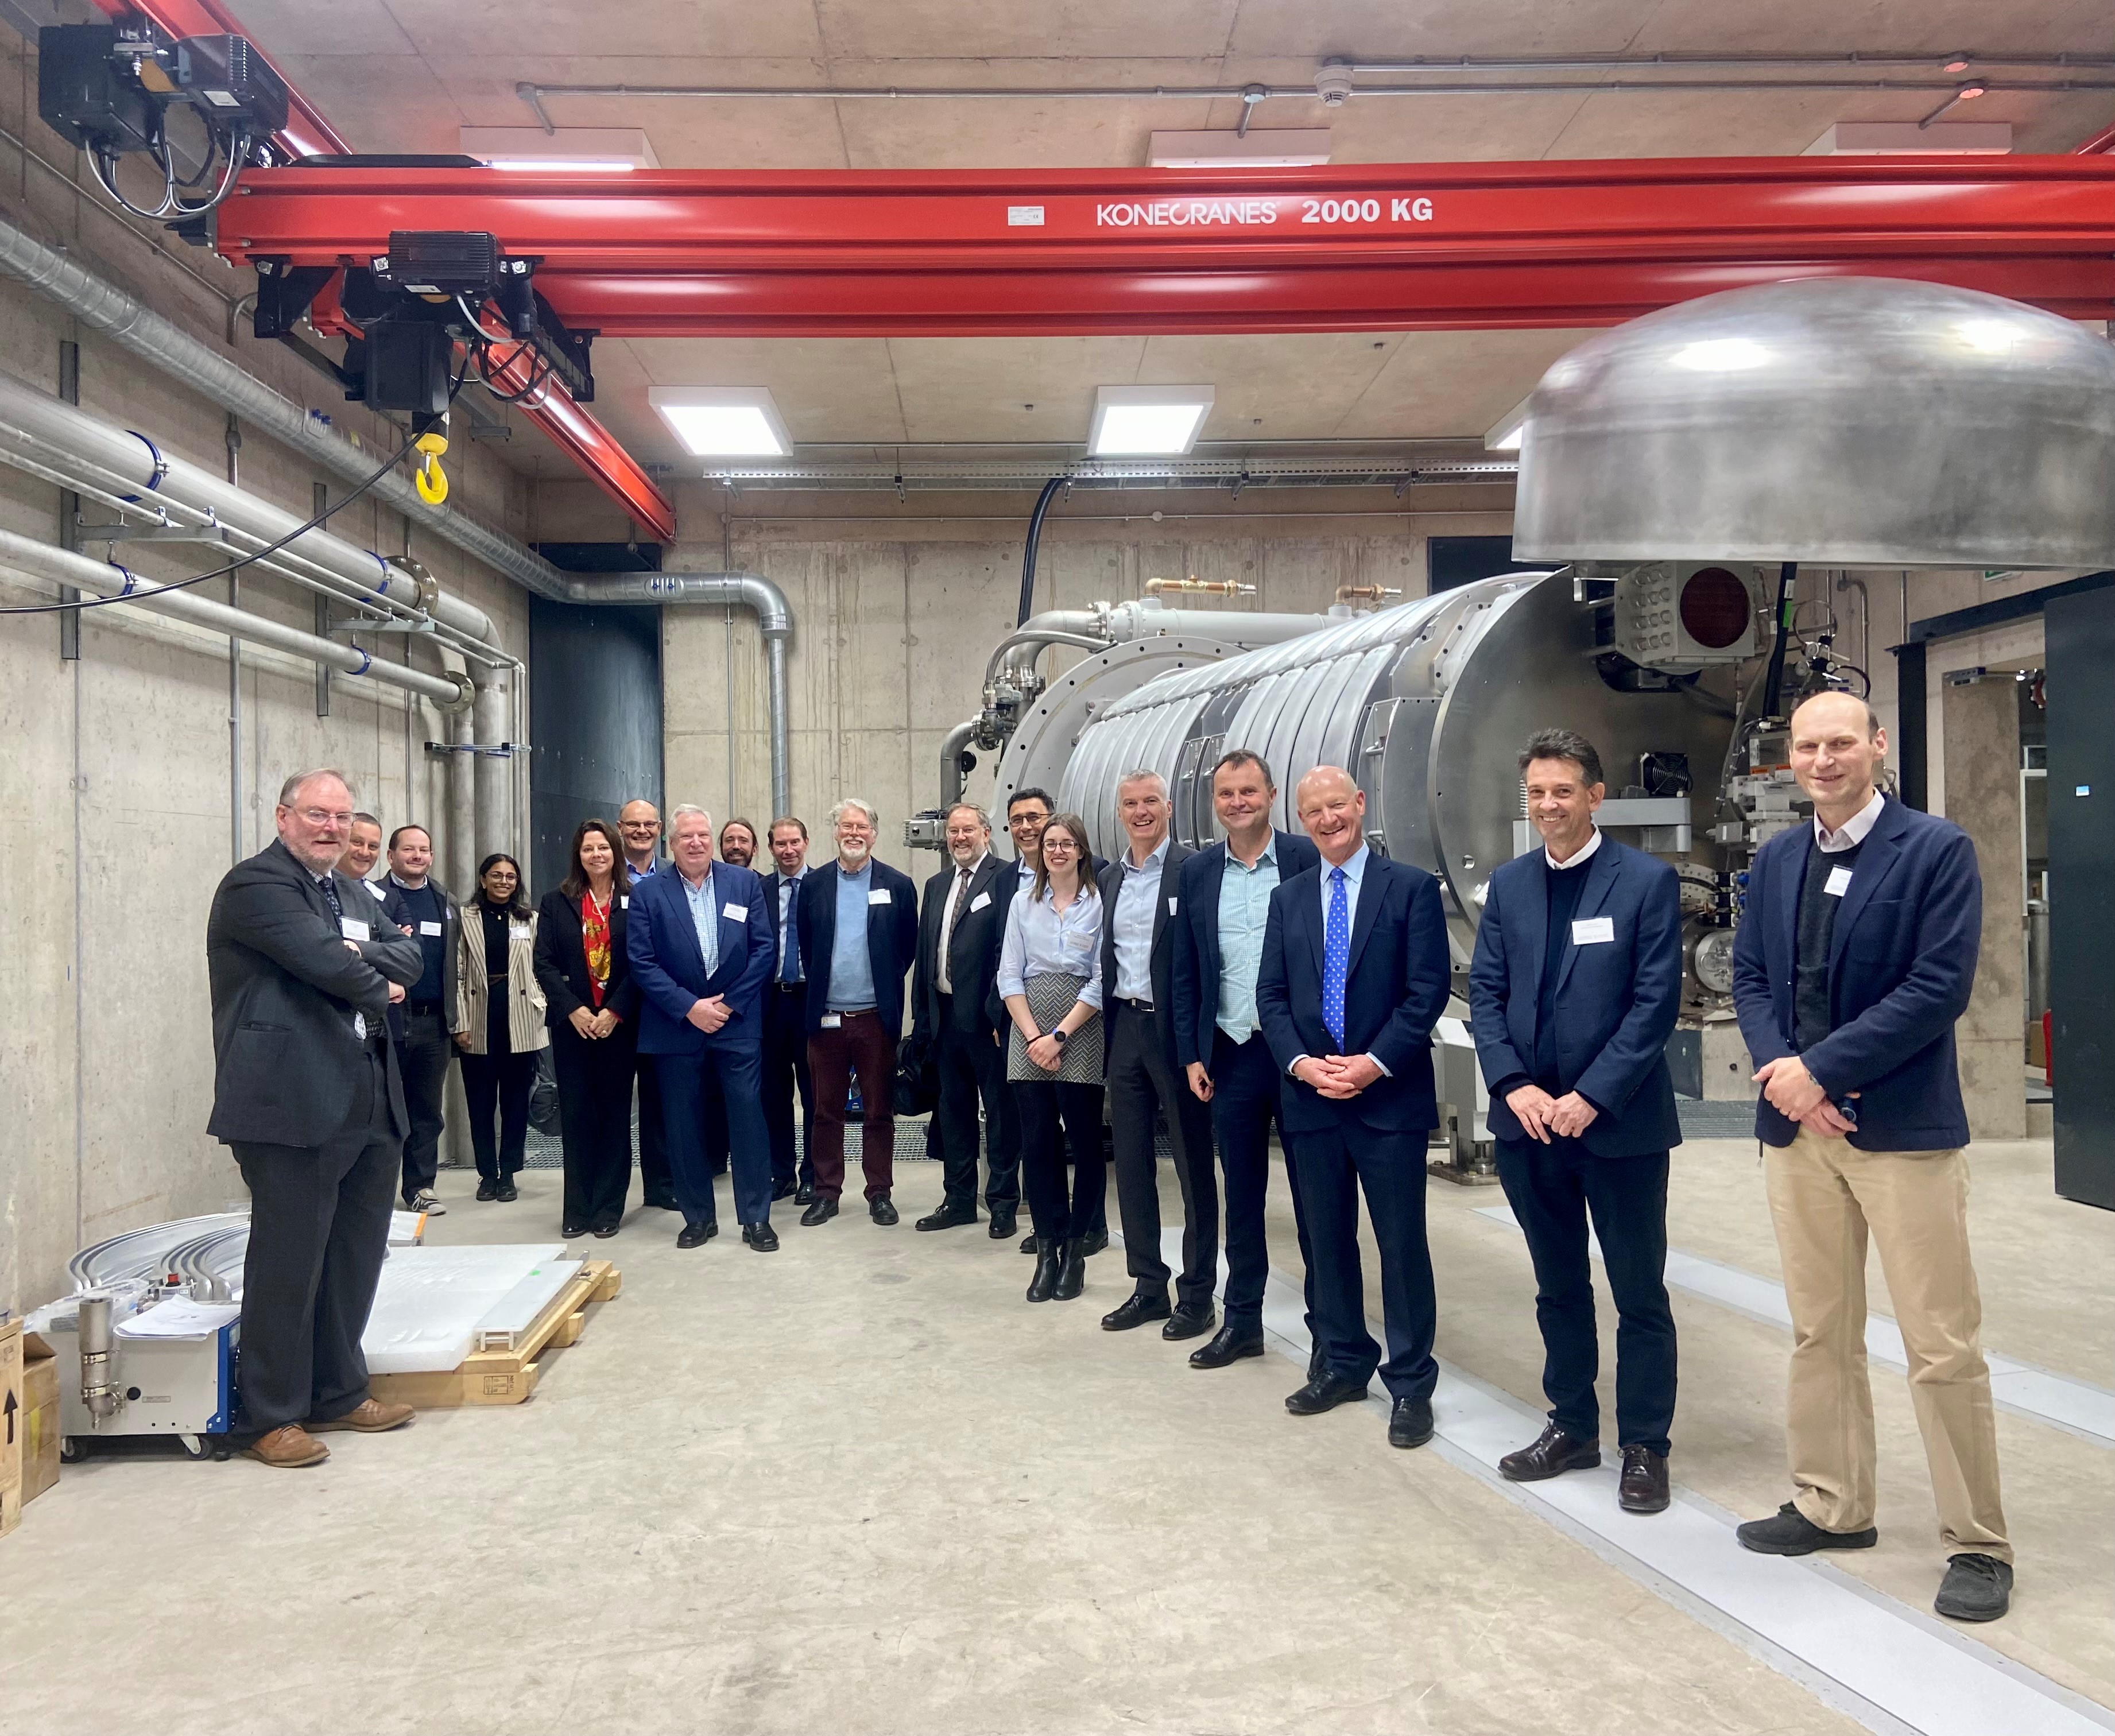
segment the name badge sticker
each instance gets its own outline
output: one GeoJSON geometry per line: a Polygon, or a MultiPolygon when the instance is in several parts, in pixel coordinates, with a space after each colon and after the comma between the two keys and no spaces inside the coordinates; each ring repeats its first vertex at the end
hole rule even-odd
{"type": "Polygon", "coordinates": [[[992,902],[991,895],[988,891],[978,894],[971,901],[968,908],[973,913],[989,907],[992,902]]]}
{"type": "Polygon", "coordinates": [[[621,895],[618,901],[620,908],[628,910],[631,900],[629,895],[621,895]]]}
{"type": "Polygon", "coordinates": [[[368,941],[371,937],[370,925],[367,922],[347,916],[341,918],[342,934],[344,938],[356,941],[368,941]]]}
{"type": "Polygon", "coordinates": [[[532,937],[532,928],[529,923],[517,921],[512,923],[510,928],[511,937],[516,939],[527,939],[532,937]]]}
{"type": "Polygon", "coordinates": [[[1823,889],[1826,895],[1840,898],[1847,893],[1852,878],[1852,870],[1847,867],[1837,866],[1831,868],[1823,889]]]}
{"type": "Polygon", "coordinates": [[[419,934],[423,937],[439,937],[444,933],[444,923],[436,921],[421,921],[419,924],[419,934]]]}
{"type": "Polygon", "coordinates": [[[1169,896],[1167,900],[1168,913],[1172,916],[1177,914],[1178,907],[1178,898],[1175,896],[1169,896]]]}
{"type": "Polygon", "coordinates": [[[887,905],[892,903],[892,893],[886,888],[869,891],[868,902],[869,905],[887,905]]]}
{"type": "Polygon", "coordinates": [[[842,1021],[841,1015],[826,1013],[820,1020],[820,1028],[825,1029],[837,1029],[842,1027],[842,1021]]]}
{"type": "Polygon", "coordinates": [[[749,910],[746,905],[730,900],[724,903],[723,908],[723,915],[725,919],[739,923],[746,923],[749,910]]]}
{"type": "Polygon", "coordinates": [[[1572,941],[1575,946],[1612,943],[1615,938],[1613,918],[1603,916],[1576,920],[1572,923],[1572,941]]]}

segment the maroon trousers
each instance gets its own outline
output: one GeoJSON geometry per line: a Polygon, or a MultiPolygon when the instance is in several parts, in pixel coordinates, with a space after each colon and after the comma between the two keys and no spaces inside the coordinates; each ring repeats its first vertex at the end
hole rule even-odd
{"type": "Polygon", "coordinates": [[[856,1075],[862,1102],[863,1161],[865,1198],[870,1201],[892,1190],[894,1125],[892,1099],[896,1049],[874,1010],[839,1015],[841,1024],[810,1033],[809,1064],[815,1092],[813,1161],[814,1184],[817,1196],[837,1200],[842,1193],[845,1175],[844,1137],[847,1093],[856,1075]]]}

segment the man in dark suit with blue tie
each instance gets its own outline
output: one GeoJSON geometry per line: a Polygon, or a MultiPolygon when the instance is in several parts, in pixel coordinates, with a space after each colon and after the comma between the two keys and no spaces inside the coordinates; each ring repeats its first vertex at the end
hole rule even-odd
{"type": "Polygon", "coordinates": [[[1319,865],[1291,878],[1273,892],[1257,988],[1258,1013],[1273,1057],[1286,1078],[1282,1103],[1284,1131],[1306,1213],[1325,1365],[1285,1402],[1293,1414],[1316,1414],[1365,1395],[1377,1367],[1391,1395],[1390,1444],[1411,1449],[1432,1438],[1436,1305],[1425,1226],[1426,1144],[1438,1119],[1430,1050],[1430,1034],[1448,999],[1452,966],[1438,886],[1432,875],[1374,854],[1364,839],[1365,797],[1347,771],[1327,765],[1307,772],[1296,788],[1296,813],[1320,854],[1319,865]],[[1356,1199],[1363,1187],[1381,1258],[1387,1358],[1365,1327],[1356,1199]]]}
{"type": "Polygon", "coordinates": [[[704,1138],[704,1097],[709,1084],[716,1084],[727,1108],[735,1200],[746,1244],[759,1252],[775,1251],[779,1243],[769,1223],[771,1171],[768,1138],[762,1113],[762,996],[775,960],[775,941],[761,879],[748,868],[713,861],[712,820],[703,809],[684,804],[673,809],[671,853],[673,870],[634,884],[626,942],[634,978],[642,993],[639,1044],[641,1052],[655,1056],[676,1191],[686,1222],[677,1245],[696,1248],[718,1232],[713,1181],[704,1138]]]}
{"type": "MultiPolygon", "coordinates": [[[[1211,1370],[1264,1352],[1262,1303],[1269,1268],[1264,1212],[1269,1175],[1269,1134],[1275,1122],[1284,1141],[1279,1070],[1258,1022],[1256,989],[1271,895],[1280,884],[1314,865],[1319,859],[1312,841],[1273,829],[1270,815],[1276,792],[1269,766],[1253,750],[1236,748],[1220,758],[1210,774],[1213,799],[1223,841],[1183,859],[1178,868],[1173,983],[1175,1047],[1190,1091],[1209,1106],[1223,1179],[1227,1278],[1223,1325],[1213,1338],[1189,1358],[1191,1367],[1211,1370]]],[[[1307,1326],[1316,1344],[1311,1248],[1296,1183],[1289,1179],[1298,1242],[1306,1271],[1307,1326]]]]}
{"type": "Polygon", "coordinates": [[[1592,819],[1606,792],[1598,751],[1579,734],[1555,728],[1535,734],[1518,757],[1530,818],[1544,845],[1498,868],[1488,883],[1470,973],[1472,1028],[1486,1083],[1500,1179],[1526,1238],[1536,1276],[1550,1422],[1535,1442],[1500,1459],[1501,1473],[1514,1482],[1539,1481],[1601,1462],[1595,1384],[1599,1355],[1588,1244],[1590,1212],[1617,1309],[1617,1422],[1622,1459],[1617,1498],[1626,1512],[1657,1514],[1670,1504],[1667,1462],[1677,1384],[1676,1331],[1663,1280],[1669,1152],[1681,1139],[1665,1047],[1678,1013],[1683,972],[1679,879],[1672,866],[1602,836],[1592,819]]]}
{"type": "Polygon", "coordinates": [[[810,842],[805,823],[795,816],[782,816],[771,822],[766,838],[775,871],[764,877],[767,906],[772,914],[777,950],[771,987],[766,992],[763,1060],[765,1088],[764,1113],[770,1135],[774,1201],[790,1196],[804,1206],[814,1198],[814,1091],[807,1058],[805,963],[800,951],[796,914],[799,888],[808,872],[805,859],[810,842]],[[796,1153],[794,1135],[793,1099],[796,1088],[801,1106],[801,1141],[796,1153]]]}

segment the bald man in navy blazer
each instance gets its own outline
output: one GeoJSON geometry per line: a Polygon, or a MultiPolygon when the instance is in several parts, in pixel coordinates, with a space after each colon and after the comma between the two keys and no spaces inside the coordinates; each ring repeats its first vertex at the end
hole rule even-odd
{"type": "Polygon", "coordinates": [[[1310,770],[1296,786],[1296,813],[1322,859],[1273,891],[1255,997],[1262,1029],[1286,1080],[1281,1120],[1304,1203],[1314,1268],[1314,1310],[1323,1340],[1326,1366],[1285,1401],[1293,1414],[1314,1414],[1365,1395],[1377,1367],[1393,1401],[1388,1438],[1397,1447],[1415,1447],[1431,1439],[1436,1307],[1425,1225],[1426,1144],[1438,1121],[1429,1037],[1448,998],[1452,963],[1438,883],[1432,875],[1374,854],[1364,840],[1365,795],[1342,767],[1310,770]],[[1380,1254],[1387,1358],[1366,1329],[1356,1202],[1363,1188],[1380,1254]]]}
{"type": "Polygon", "coordinates": [[[1519,757],[1529,815],[1544,845],[1501,866],[1489,880],[1470,973],[1471,1026],[1486,1083],[1500,1179],[1528,1243],[1537,1282],[1536,1315],[1545,1346],[1544,1391],[1551,1404],[1548,1424],[1535,1442],[1500,1459],[1500,1472],[1512,1481],[1537,1481],[1599,1464],[1599,1351],[1588,1244],[1590,1213],[1619,1315],[1616,1386],[1620,1505],[1634,1514],[1659,1513],[1670,1504],[1667,1460],[1676,1389],[1676,1330],[1663,1280],[1669,1153],[1681,1138],[1665,1047],[1679,1010],[1683,970],[1679,878],[1672,865],[1602,836],[1592,820],[1605,792],[1599,753],[1582,735],[1557,728],[1533,735],[1519,757]]]}

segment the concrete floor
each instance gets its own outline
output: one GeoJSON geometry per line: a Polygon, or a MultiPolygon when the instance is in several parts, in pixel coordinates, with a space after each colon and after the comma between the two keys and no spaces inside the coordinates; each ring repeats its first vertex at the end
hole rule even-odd
{"type": "MultiPolygon", "coordinates": [[[[0,1654],[0,1730],[245,1734],[347,1721],[371,1732],[743,1731],[1837,1731],[1859,1728],[1808,1688],[1435,1451],[1392,1452],[1369,1407],[1301,1421],[1282,1410],[1299,1370],[1279,1355],[1204,1376],[1152,1331],[1111,1338],[1095,1321],[1127,1291],[1119,1248],[1094,1259],[1082,1301],[1031,1308],[1020,1299],[1030,1262],[977,1230],[924,1236],[848,1215],[759,1257],[726,1235],[695,1253],[674,1248],[672,1216],[639,1212],[611,1244],[626,1284],[522,1408],[427,1413],[397,1436],[334,1438],[333,1461],[312,1473],[136,1458],[72,1468],[0,1549],[9,1638],[0,1654]]],[[[2015,1615],[1975,1636],[2092,1699],[2115,1703],[2115,1652],[2106,1591],[2115,1561],[2115,1485],[2107,1448],[2007,1415],[1999,1427],[2021,1571],[2015,1615]]],[[[2105,1384],[2115,1219],[2048,1198],[2047,1143],[1979,1149],[1975,1213],[1991,1348],[2105,1384]]],[[[1677,1294],[1685,1377],[1674,1465],[1680,1482],[1738,1514],[1767,1512],[1782,1497],[1783,1332],[1677,1294]]],[[[1523,1244],[1475,1210],[1495,1193],[1433,1184],[1443,1356],[1497,1387],[1535,1403],[1539,1362],[1523,1244]]],[[[1901,1376],[1877,1370],[1883,1546],[1842,1564],[1876,1590],[1925,1610],[1940,1564],[1924,1468],[1901,1376]]],[[[1753,1144],[1709,1141],[1677,1153],[1672,1239],[1690,1251],[1775,1276],[1753,1144]]],[[[435,1241],[555,1239],[556,1174],[530,1171],[517,1206],[476,1205],[453,1173],[435,1241]]],[[[938,1171],[905,1164],[897,1194],[909,1217],[930,1204],[938,1171]]],[[[1274,1197],[1274,1262],[1298,1274],[1282,1189],[1274,1197]]]]}

